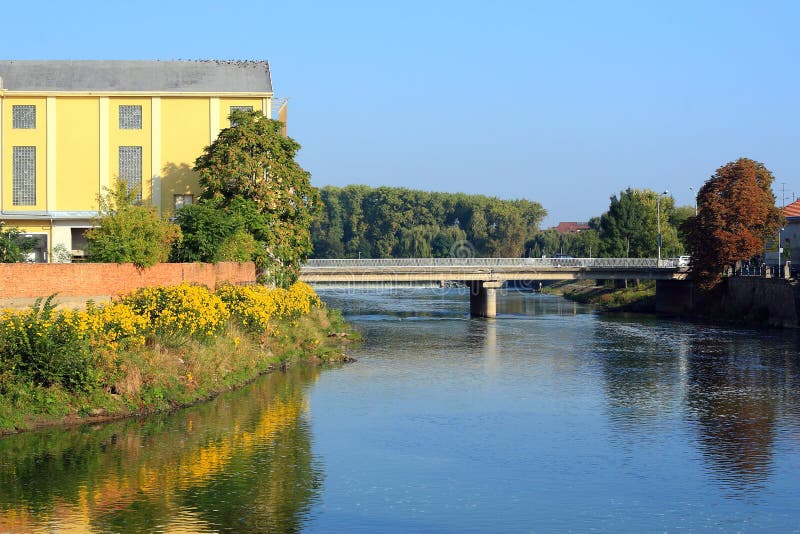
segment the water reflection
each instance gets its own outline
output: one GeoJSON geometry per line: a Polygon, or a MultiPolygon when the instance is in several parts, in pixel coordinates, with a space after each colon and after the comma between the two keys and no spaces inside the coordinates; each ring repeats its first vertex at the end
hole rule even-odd
{"type": "Polygon", "coordinates": [[[635,321],[623,316],[607,316],[595,324],[593,350],[602,373],[609,418],[623,436],[630,431],[644,426],[661,424],[659,419],[680,410],[684,392],[684,373],[681,366],[681,359],[675,357],[676,352],[680,352],[687,341],[653,320],[641,319],[635,321]]]}
{"type": "Polygon", "coordinates": [[[391,295],[376,293],[329,298],[330,305],[343,307],[368,341],[354,353],[360,362],[321,374],[311,367],[266,377],[251,387],[181,413],[99,427],[26,434],[0,440],[0,531],[94,530],[98,531],[287,532],[300,531],[492,531],[627,530],[767,530],[796,524],[796,474],[800,468],[800,390],[797,334],[743,331],[620,315],[600,315],[573,303],[547,295],[512,293],[500,297],[497,320],[469,319],[466,293],[410,291],[391,295]],[[309,403],[313,406],[313,453],[309,403]]]}
{"type": "MultiPolygon", "coordinates": [[[[700,447],[716,476],[735,490],[746,491],[759,487],[771,474],[774,441],[776,437],[776,422],[782,411],[797,414],[797,400],[793,392],[797,391],[798,379],[798,358],[790,346],[785,346],[784,355],[764,348],[761,338],[769,335],[752,333],[754,335],[716,336],[712,337],[698,336],[692,340],[688,364],[687,417],[694,424],[700,447]],[[795,355],[790,358],[784,357],[790,351],[795,355]],[[792,410],[786,403],[795,405],[792,410]]],[[[779,343],[790,344],[791,340],[772,335],[779,343]]]]}
{"type": "Polygon", "coordinates": [[[698,447],[711,474],[726,487],[734,492],[745,493],[757,490],[770,475],[777,420],[781,413],[797,414],[798,360],[795,349],[797,341],[794,333],[747,332],[727,331],[702,326],[663,322],[652,319],[606,316],[595,325],[595,350],[604,380],[608,415],[618,439],[643,439],[643,430],[650,428],[652,433],[662,434],[666,422],[678,418],[684,420],[696,437],[698,447]]]}
{"type": "Polygon", "coordinates": [[[251,387],[179,413],[100,426],[22,434],[0,440],[0,531],[48,531],[67,527],[79,530],[122,531],[186,530],[203,531],[291,532],[300,530],[305,515],[319,492],[323,477],[321,468],[314,461],[307,418],[305,386],[316,379],[318,371],[307,366],[289,371],[286,375],[266,376],[251,387]]]}

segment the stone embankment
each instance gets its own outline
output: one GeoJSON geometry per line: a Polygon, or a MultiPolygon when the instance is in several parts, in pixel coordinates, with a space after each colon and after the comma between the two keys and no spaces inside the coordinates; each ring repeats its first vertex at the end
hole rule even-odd
{"type": "Polygon", "coordinates": [[[724,279],[718,288],[707,294],[703,294],[690,282],[658,281],[657,287],[656,312],[663,315],[724,321],[751,325],[796,328],[800,325],[800,286],[796,280],[773,278],[738,276],[731,276],[724,279]]]}

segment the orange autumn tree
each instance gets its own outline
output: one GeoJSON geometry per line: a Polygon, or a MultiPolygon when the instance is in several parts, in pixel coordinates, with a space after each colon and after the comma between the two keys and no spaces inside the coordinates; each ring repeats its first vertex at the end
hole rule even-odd
{"type": "Polygon", "coordinates": [[[761,163],[747,158],[741,158],[719,168],[700,190],[697,197],[697,216],[688,218],[682,227],[692,254],[691,269],[693,278],[699,282],[701,288],[710,289],[719,283],[723,269],[739,260],[749,260],[763,252],[765,240],[775,235],[783,220],[782,212],[775,205],[775,198],[771,188],[775,176],[761,163]]]}

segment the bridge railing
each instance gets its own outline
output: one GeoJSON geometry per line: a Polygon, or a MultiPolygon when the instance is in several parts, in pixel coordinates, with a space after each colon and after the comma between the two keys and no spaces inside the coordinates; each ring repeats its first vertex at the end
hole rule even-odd
{"type": "Polygon", "coordinates": [[[616,268],[620,269],[641,268],[653,269],[658,268],[674,269],[678,266],[676,260],[670,259],[662,259],[660,265],[658,260],[653,258],[397,258],[393,259],[309,259],[303,269],[358,269],[381,268],[497,268],[545,268],[564,267],[587,268],[616,268]]]}

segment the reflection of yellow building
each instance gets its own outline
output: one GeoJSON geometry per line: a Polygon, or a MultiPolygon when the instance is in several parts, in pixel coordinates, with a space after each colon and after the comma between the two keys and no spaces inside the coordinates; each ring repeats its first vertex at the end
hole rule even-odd
{"type": "Polygon", "coordinates": [[[97,196],[118,177],[141,189],[144,201],[151,201],[163,215],[193,200],[198,193],[198,182],[191,169],[205,146],[215,139],[221,129],[227,127],[229,113],[236,108],[259,110],[272,117],[273,95],[268,62],[208,61],[0,61],[0,218],[7,224],[39,238],[37,261],[46,261],[56,245],[62,245],[79,257],[85,249],[84,233],[97,211],[97,196]]]}

